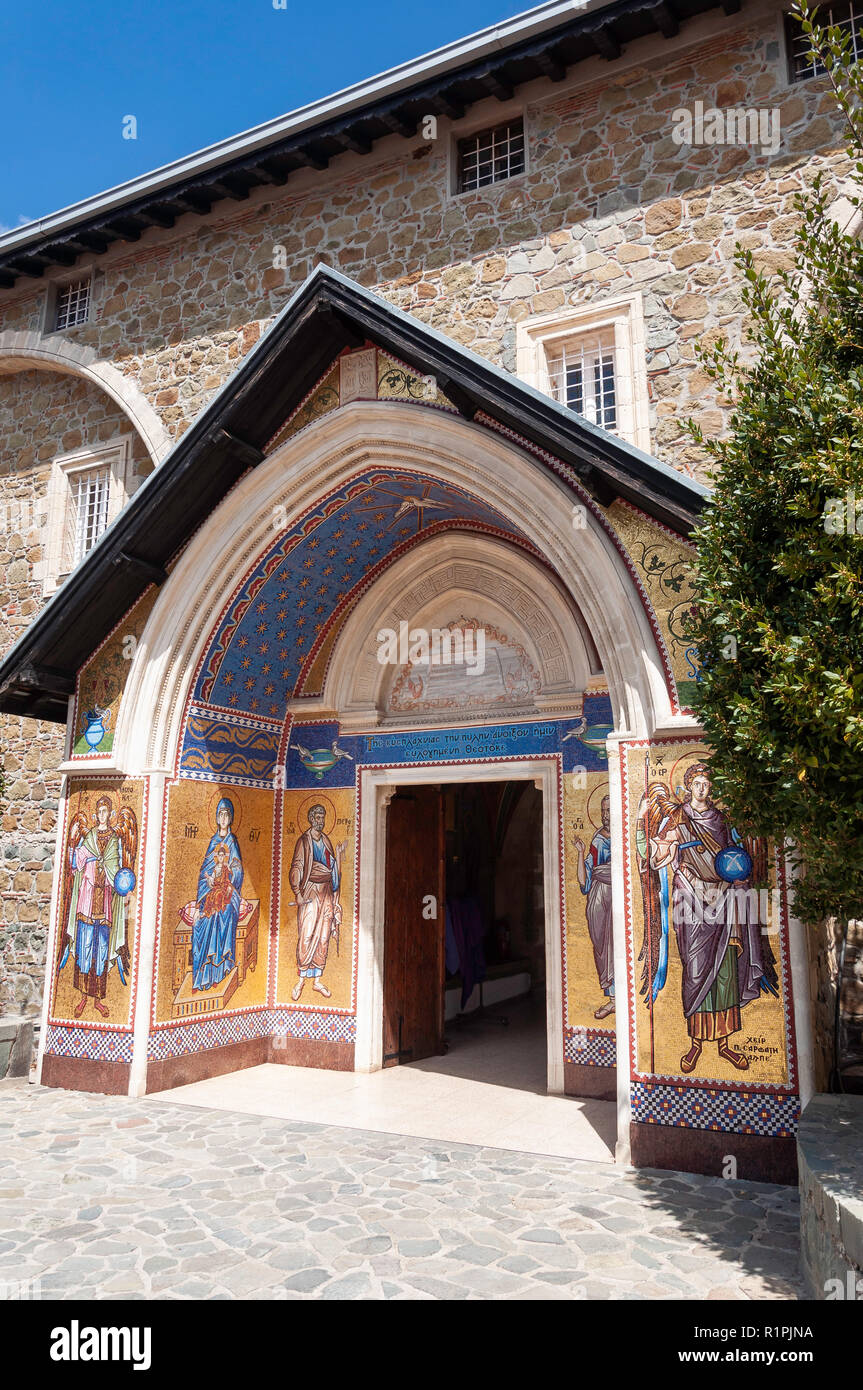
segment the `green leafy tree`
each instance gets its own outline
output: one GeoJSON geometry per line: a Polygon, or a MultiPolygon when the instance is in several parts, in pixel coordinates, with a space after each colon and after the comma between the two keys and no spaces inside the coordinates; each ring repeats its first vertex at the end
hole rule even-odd
{"type": "MultiPolygon", "coordinates": [[[[711,457],[715,491],[698,533],[697,604],[689,631],[704,661],[696,705],[712,747],[716,788],[736,823],[751,833],[790,838],[790,853],[801,875],[795,889],[796,911],[805,919],[863,916],[863,245],[828,215],[828,194],[820,176],[797,202],[800,218],[793,269],[768,277],[756,269],[751,252],[737,247],[753,353],[745,362],[722,341],[701,352],[701,363],[733,405],[728,437],[707,440],[692,421],[689,430],[711,457]]],[[[796,12],[829,81],[845,123],[856,210],[863,210],[863,73],[853,60],[848,37],[835,27],[821,28],[806,9],[796,12]]]]}

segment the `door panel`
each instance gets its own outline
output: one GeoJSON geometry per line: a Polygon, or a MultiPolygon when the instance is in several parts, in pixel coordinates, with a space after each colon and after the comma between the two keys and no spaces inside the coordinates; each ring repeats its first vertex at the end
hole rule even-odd
{"type": "Polygon", "coordinates": [[[398,791],[389,804],[387,815],[386,890],[384,945],[384,1067],[439,1054],[443,1049],[444,995],[444,898],[443,799],[440,787],[418,786],[398,791]],[[434,897],[437,917],[423,917],[424,899],[434,897]]]}

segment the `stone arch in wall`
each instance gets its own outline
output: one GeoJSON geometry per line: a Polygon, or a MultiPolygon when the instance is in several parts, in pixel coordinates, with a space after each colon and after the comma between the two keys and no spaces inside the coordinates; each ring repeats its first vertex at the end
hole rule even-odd
{"type": "Polygon", "coordinates": [[[59,334],[45,336],[35,331],[0,331],[0,375],[35,369],[82,377],[101,387],[127,417],[144,443],[153,465],[158,465],[174,443],[155,409],[136,385],[112,364],[100,358],[93,348],[72,341],[59,334]]]}

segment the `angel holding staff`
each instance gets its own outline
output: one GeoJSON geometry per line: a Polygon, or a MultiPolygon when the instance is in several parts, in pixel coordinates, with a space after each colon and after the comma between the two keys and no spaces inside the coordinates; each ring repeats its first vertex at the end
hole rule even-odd
{"type": "Polygon", "coordinates": [[[66,875],[62,917],[60,970],[74,948],[74,987],[82,995],[73,1012],[76,1018],[82,1015],[90,998],[100,1016],[109,1017],[109,1010],[104,1004],[110,967],[115,964],[123,984],[127,983],[130,970],[130,955],[127,938],[127,896],[135,885],[134,866],[138,840],[137,818],[131,808],[123,806],[117,815],[110,796],[101,795],[95,803],[95,823],[91,826],[86,811],[78,810],[72,820],[68,840],[69,870],[66,875]]]}

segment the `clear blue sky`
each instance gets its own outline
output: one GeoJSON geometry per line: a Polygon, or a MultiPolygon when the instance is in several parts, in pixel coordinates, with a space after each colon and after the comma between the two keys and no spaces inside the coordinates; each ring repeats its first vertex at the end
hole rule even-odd
{"type": "Polygon", "coordinates": [[[5,230],[48,213],[532,7],[533,0],[379,0],[372,4],[359,0],[287,0],[287,9],[275,9],[270,0],[21,0],[0,0],[0,128],[3,132],[0,183],[0,228],[5,230]],[[122,121],[127,114],[137,117],[137,140],[122,139],[122,121]]]}

